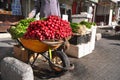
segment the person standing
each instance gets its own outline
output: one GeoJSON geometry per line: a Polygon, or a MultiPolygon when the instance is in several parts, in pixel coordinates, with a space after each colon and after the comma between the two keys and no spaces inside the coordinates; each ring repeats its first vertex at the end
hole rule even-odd
{"type": "Polygon", "coordinates": [[[35,6],[33,10],[29,13],[28,17],[31,18],[35,17],[40,11],[40,18],[47,17],[51,15],[53,15],[60,16],[61,18],[60,10],[59,1],[57,0],[36,0],[35,2],[35,6]]]}

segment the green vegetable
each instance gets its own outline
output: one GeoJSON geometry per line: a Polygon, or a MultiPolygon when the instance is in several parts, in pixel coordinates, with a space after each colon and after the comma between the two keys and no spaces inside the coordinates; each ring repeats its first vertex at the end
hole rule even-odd
{"type": "Polygon", "coordinates": [[[9,32],[14,40],[15,39],[22,37],[26,31],[27,27],[29,26],[30,22],[35,21],[35,19],[33,18],[29,18],[31,19],[24,19],[20,20],[18,24],[14,26],[11,26],[10,30],[9,28],[9,32]]]}
{"type": "Polygon", "coordinates": [[[96,24],[92,22],[82,21],[80,23],[81,25],[85,25],[89,30],[92,26],[92,25],[96,25],[96,24]]]}
{"type": "Polygon", "coordinates": [[[77,33],[77,32],[79,28],[79,24],[77,23],[70,23],[70,24],[72,28],[72,32],[77,33]]]}
{"type": "Polygon", "coordinates": [[[46,20],[48,18],[43,17],[45,18],[40,18],[40,20],[46,20]]]}

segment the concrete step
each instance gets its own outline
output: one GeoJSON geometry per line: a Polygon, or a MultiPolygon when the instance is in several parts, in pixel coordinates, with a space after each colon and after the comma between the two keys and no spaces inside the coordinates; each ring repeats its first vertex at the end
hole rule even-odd
{"type": "Polygon", "coordinates": [[[3,38],[11,38],[11,35],[10,34],[6,32],[7,33],[0,33],[0,39],[3,38]]]}

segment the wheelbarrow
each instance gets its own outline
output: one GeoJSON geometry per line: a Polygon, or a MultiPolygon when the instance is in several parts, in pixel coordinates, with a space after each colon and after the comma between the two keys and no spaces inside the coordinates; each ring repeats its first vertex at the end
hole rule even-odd
{"type": "MultiPolygon", "coordinates": [[[[73,64],[71,64],[69,60],[67,55],[64,53],[64,49],[63,48],[65,45],[65,41],[61,40],[57,41],[47,41],[49,40],[45,41],[34,40],[30,39],[18,38],[17,41],[19,42],[22,47],[24,47],[27,51],[28,49],[28,54],[30,55],[36,53],[37,53],[37,55],[34,59],[32,63],[30,63],[32,67],[34,64],[34,63],[37,59],[39,55],[41,55],[46,59],[49,64],[50,68],[54,71],[59,73],[60,72],[65,72],[74,68],[73,64]]],[[[30,60],[30,56],[29,58],[28,60],[30,60]]],[[[31,61],[27,61],[29,62],[31,61]]]]}

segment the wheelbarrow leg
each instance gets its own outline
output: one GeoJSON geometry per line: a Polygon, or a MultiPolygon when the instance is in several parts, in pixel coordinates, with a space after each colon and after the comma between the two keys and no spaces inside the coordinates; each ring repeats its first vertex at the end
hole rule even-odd
{"type": "Polygon", "coordinates": [[[37,53],[37,57],[36,55],[32,63],[31,62],[31,66],[33,66],[39,55],[39,53],[37,53]]]}
{"type": "Polygon", "coordinates": [[[32,66],[33,66],[39,55],[39,53],[37,53],[37,55],[33,58],[33,62],[30,62],[31,55],[33,54],[34,56],[35,53],[29,50],[28,51],[28,61],[27,62],[32,66]]]}

